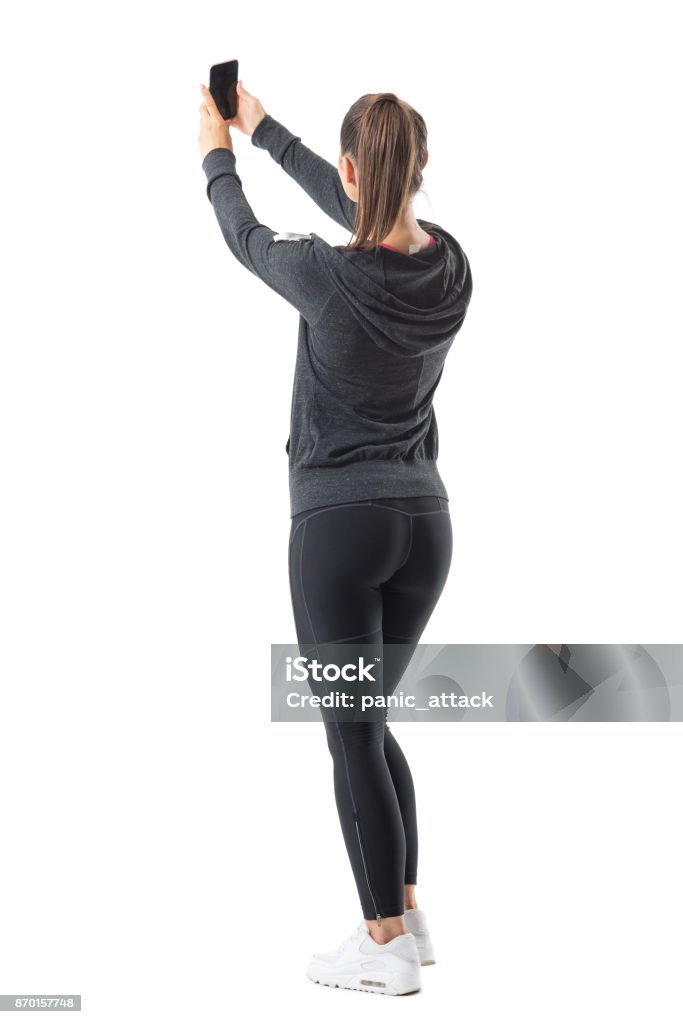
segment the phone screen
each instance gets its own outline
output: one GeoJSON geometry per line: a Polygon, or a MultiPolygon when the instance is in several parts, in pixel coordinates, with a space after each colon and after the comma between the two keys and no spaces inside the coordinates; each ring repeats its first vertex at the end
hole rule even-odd
{"type": "Polygon", "coordinates": [[[233,60],[213,65],[210,70],[209,89],[222,117],[229,119],[237,115],[237,102],[236,85],[238,78],[238,60],[233,60]]]}

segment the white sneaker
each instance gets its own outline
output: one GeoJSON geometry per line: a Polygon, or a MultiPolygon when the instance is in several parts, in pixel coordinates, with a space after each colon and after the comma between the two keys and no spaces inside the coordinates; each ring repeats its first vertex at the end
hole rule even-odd
{"type": "Polygon", "coordinates": [[[314,954],[306,972],[309,979],[320,984],[386,995],[401,995],[420,990],[421,983],[419,955],[414,936],[409,933],[398,936],[386,944],[377,944],[370,934],[367,925],[363,920],[356,930],[334,952],[314,954]]]}
{"type": "Polygon", "coordinates": [[[421,965],[423,966],[435,964],[434,951],[430,937],[425,914],[420,910],[407,910],[405,913],[405,924],[408,931],[414,935],[420,958],[421,965]]]}

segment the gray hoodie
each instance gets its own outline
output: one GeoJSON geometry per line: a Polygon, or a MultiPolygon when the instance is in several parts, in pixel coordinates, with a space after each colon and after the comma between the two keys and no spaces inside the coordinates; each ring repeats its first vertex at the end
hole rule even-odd
{"type": "MultiPolygon", "coordinates": [[[[319,506],[380,497],[430,495],[449,496],[437,468],[438,434],[433,402],[447,353],[465,317],[472,292],[472,277],[468,259],[456,239],[438,224],[417,218],[421,227],[435,238],[436,243],[409,256],[382,246],[370,251],[348,251],[344,245],[331,245],[315,233],[287,238],[258,221],[244,195],[233,151],[218,147],[207,153],[202,163],[207,179],[206,191],[230,251],[247,268],[301,312],[288,442],[291,515],[319,506]]],[[[252,145],[265,149],[334,221],[353,231],[356,204],[345,195],[336,166],[314,153],[271,115],[266,115],[251,136],[252,145]]]]}

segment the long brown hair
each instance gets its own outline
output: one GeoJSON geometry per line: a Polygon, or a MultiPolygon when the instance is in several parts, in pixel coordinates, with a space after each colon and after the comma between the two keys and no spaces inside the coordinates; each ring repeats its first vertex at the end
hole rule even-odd
{"type": "Polygon", "coordinates": [[[363,94],[350,108],[344,118],[340,134],[341,153],[354,159],[357,175],[358,199],[353,240],[347,245],[348,249],[373,249],[391,232],[403,205],[422,187],[422,173],[427,151],[427,132],[424,120],[414,108],[391,92],[363,94]]]}

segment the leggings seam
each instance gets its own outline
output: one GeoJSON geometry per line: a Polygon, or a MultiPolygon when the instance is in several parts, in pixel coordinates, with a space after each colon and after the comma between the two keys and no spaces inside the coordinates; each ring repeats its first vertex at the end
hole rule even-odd
{"type": "Polygon", "coordinates": [[[303,521],[304,531],[302,531],[299,563],[299,584],[304,605],[309,622],[314,645],[317,653],[317,641],[315,636],[315,632],[306,597],[306,593],[303,583],[303,552],[305,536],[305,528],[307,520],[303,521]]]}
{"type": "Polygon", "coordinates": [[[389,510],[411,518],[415,516],[423,516],[437,514],[441,514],[450,515],[450,509],[437,509],[421,512],[410,513],[390,506],[381,504],[370,499],[366,501],[355,503],[342,503],[335,505],[330,505],[312,512],[297,524],[291,534],[290,539],[290,544],[293,539],[299,527],[308,522],[310,518],[326,512],[343,508],[372,506],[389,510]]]}
{"type": "MultiPolygon", "coordinates": [[[[374,634],[364,633],[353,636],[341,638],[332,638],[321,641],[315,641],[313,645],[317,649],[318,642],[328,644],[341,644],[346,642],[360,639],[360,638],[373,635],[374,634]]],[[[374,632],[382,634],[381,628],[379,628],[374,632]]]]}
{"type": "Polygon", "coordinates": [[[436,509],[427,511],[410,513],[400,509],[397,509],[391,506],[383,505],[373,502],[373,506],[387,509],[412,518],[419,516],[424,516],[436,514],[443,514],[450,515],[450,510],[436,509]]]}
{"type": "Polygon", "coordinates": [[[314,516],[336,509],[352,507],[362,507],[370,503],[367,500],[362,502],[354,503],[347,503],[336,505],[331,505],[321,509],[312,512],[297,524],[292,533],[290,539],[290,543],[300,526],[308,522],[308,520],[314,516]]]}
{"type": "Polygon", "coordinates": [[[397,568],[396,571],[397,573],[407,562],[412,550],[414,534],[413,527],[413,518],[411,514],[409,521],[409,536],[408,547],[407,552],[405,557],[397,568]]]}

